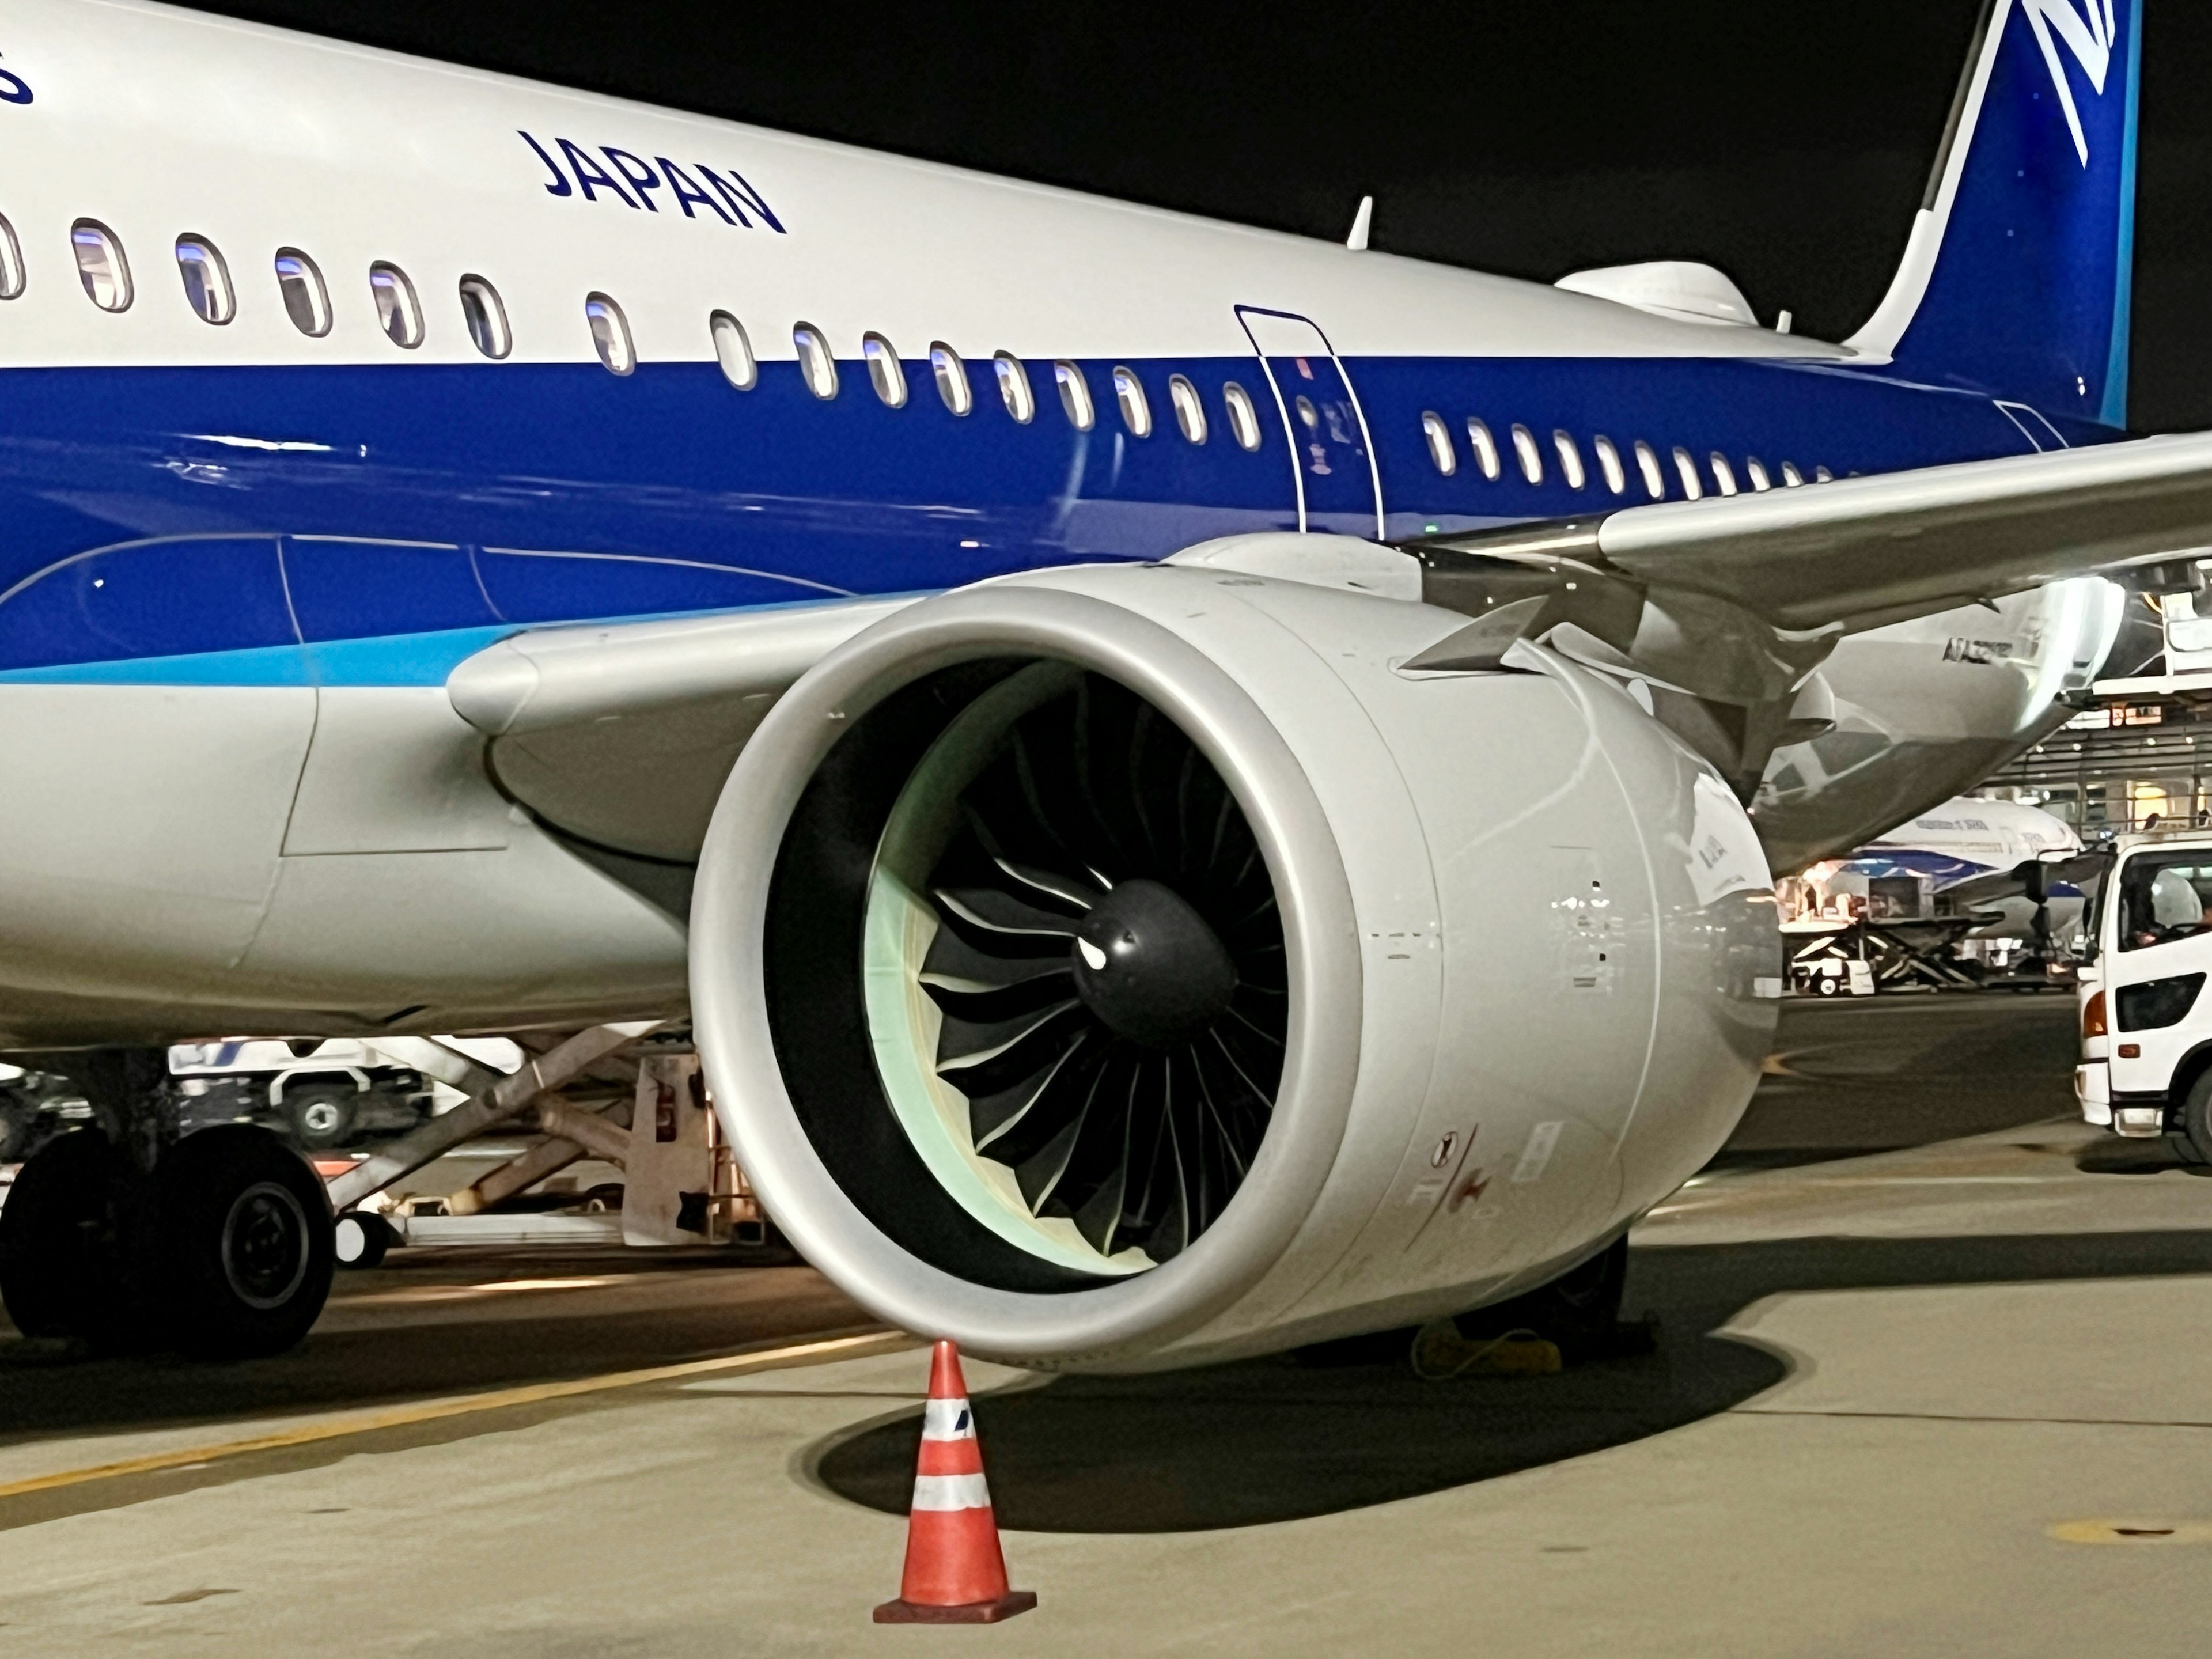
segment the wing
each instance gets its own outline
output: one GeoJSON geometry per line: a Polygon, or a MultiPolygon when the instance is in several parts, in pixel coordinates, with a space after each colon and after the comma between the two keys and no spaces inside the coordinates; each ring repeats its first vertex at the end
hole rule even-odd
{"type": "Polygon", "coordinates": [[[1698,595],[1740,607],[1780,631],[1861,630],[2042,585],[2054,580],[2166,558],[2212,544],[2212,433],[1935,467],[1735,496],[1625,507],[1602,516],[1470,536],[1432,538],[1418,545],[1436,554],[1514,560],[1543,557],[1575,562],[1644,588],[1698,595]]]}
{"type": "Polygon", "coordinates": [[[743,745],[779,696],[833,648],[914,600],[911,596],[806,604],[698,618],[536,629],[514,635],[463,661],[447,679],[447,691],[456,712],[488,738],[487,767],[503,791],[571,836],[621,853],[675,862],[695,860],[721,786],[743,745]]]}

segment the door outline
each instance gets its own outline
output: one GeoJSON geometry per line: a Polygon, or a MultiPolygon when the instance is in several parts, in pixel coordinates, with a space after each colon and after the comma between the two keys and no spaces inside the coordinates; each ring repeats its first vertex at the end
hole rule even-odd
{"type": "Polygon", "coordinates": [[[1260,363],[1277,409],[1292,472],[1299,533],[1310,533],[1309,517],[1297,435],[1291,420],[1288,406],[1270,362],[1247,320],[1250,315],[1271,317],[1305,325],[1320,338],[1346,389],[1358,424],[1369,467],[1374,501],[1376,538],[1384,539],[1385,516],[1378,456],[1365,414],[1352,377],[1325,331],[1315,320],[1303,314],[1265,307],[1238,304],[1233,307],[1238,321],[1260,363]]]}

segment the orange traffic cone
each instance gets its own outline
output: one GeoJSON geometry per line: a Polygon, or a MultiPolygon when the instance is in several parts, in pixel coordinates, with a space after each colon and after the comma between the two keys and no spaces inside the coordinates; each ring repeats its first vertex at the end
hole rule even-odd
{"type": "Polygon", "coordinates": [[[957,1346],[948,1340],[935,1343],[900,1598],[875,1607],[874,1622],[992,1623],[1035,1607],[1036,1594],[1010,1589],[957,1346]]]}

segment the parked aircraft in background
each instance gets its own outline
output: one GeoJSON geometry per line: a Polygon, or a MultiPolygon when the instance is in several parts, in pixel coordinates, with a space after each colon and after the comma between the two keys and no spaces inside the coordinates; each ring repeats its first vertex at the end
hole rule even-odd
{"type": "Polygon", "coordinates": [[[2048,940],[2063,947],[2080,933],[2086,902],[2081,886],[2061,877],[2045,884],[2040,904],[2017,882],[1991,884],[1987,877],[2009,877],[2030,863],[2059,864],[2082,849],[2081,839],[2069,824],[2033,805],[1996,799],[1958,798],[1925,812],[1871,841],[1847,858],[1821,861],[1802,873],[1808,908],[1820,915],[1872,915],[1878,918],[1945,914],[1992,915],[1997,919],[1966,934],[1967,940],[2048,940]]]}
{"type": "Polygon", "coordinates": [[[284,1346],[315,1317],[330,1267],[323,1192],[259,1129],[143,1133],[165,1044],[217,1036],[504,1030],[690,1017],[735,1148],[780,1225],[820,1268],[884,1318],[1010,1361],[1097,1369],[1177,1365],[1428,1319],[1604,1267],[1628,1226],[1709,1158],[1750,1097],[1781,988],[1771,880],[1943,801],[2042,736],[2122,648],[2129,581],[2212,539],[2212,436],[2124,442],[2140,6],[2130,1],[1992,0],[1902,266],[1874,319],[1842,343],[1766,327],[1721,272],[1674,262],[1584,271],[1546,287],[1112,203],[123,0],[15,0],[0,22],[0,1048],[78,1072],[106,1135],[64,1135],[25,1167],[0,1224],[0,1291],[25,1330],[112,1334],[151,1307],[233,1352],[284,1346]]]}

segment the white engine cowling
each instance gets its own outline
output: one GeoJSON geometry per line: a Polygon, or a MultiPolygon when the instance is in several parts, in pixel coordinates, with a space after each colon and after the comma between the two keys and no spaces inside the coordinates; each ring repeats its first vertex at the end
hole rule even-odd
{"type": "Polygon", "coordinates": [[[1773,1029],[1780,967],[1769,877],[1749,821],[1717,778],[1612,681],[1540,649],[1516,647],[1522,672],[1407,673],[1400,666],[1466,622],[1428,605],[1206,568],[1122,566],[1060,569],[985,584],[915,605],[842,647],[787,694],[749,744],[723,793],[702,858],[691,939],[695,1025],[719,1109],[765,1206],[809,1260],[883,1319],[1015,1364],[1091,1370],[1165,1367],[1283,1347],[1471,1309],[1546,1281],[1601,1248],[1716,1152],[1747,1103],[1773,1029]]]}

